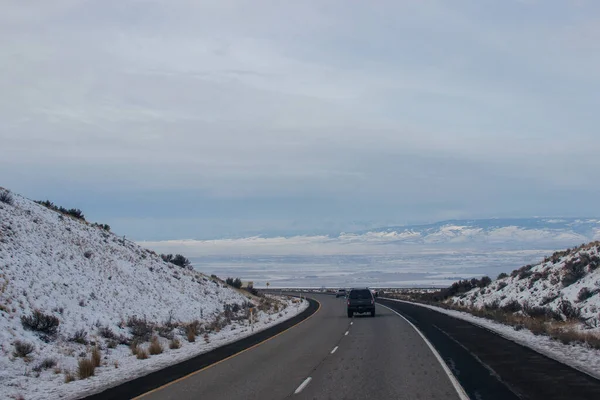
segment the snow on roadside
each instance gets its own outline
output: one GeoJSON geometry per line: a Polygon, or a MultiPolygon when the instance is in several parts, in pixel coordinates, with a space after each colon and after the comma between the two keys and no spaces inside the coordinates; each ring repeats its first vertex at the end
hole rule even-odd
{"type": "Polygon", "coordinates": [[[554,340],[547,336],[541,335],[537,336],[527,329],[523,329],[516,331],[513,327],[490,320],[474,316],[466,312],[450,310],[435,306],[401,300],[386,298],[388,300],[406,303],[423,307],[469,322],[492,331],[507,339],[532,349],[546,356],[600,379],[600,350],[593,349],[583,345],[576,344],[566,345],[554,340]]]}
{"type": "Polygon", "coordinates": [[[196,342],[192,343],[182,340],[180,349],[168,350],[168,341],[164,340],[162,342],[165,352],[161,354],[152,356],[145,360],[138,360],[131,353],[128,347],[121,346],[113,354],[111,358],[112,363],[99,368],[96,376],[83,380],[74,381],[68,384],[61,384],[57,385],[52,382],[36,382],[37,387],[26,399],[49,399],[53,398],[68,399],[76,399],[89,395],[186,360],[249,336],[276,325],[296,316],[307,308],[309,304],[306,300],[295,302],[290,298],[279,298],[279,300],[285,302],[287,306],[280,314],[275,315],[259,312],[252,327],[247,324],[242,325],[235,323],[226,327],[218,333],[211,334],[208,344],[202,337],[198,337],[196,342]],[[114,365],[114,361],[118,361],[118,369],[114,365]]]}
{"type": "MultiPolygon", "coordinates": [[[[0,202],[0,398],[49,399],[74,399],[175,363],[252,334],[247,318],[252,302],[255,313],[254,333],[295,316],[308,306],[290,298],[267,302],[197,272],[166,263],[155,253],[99,227],[54,211],[12,193],[12,203],[0,202]],[[156,327],[167,328],[167,321],[183,326],[197,320],[202,330],[193,344],[187,341],[185,332],[176,327],[170,334],[181,341],[181,349],[170,349],[168,340],[159,336],[164,352],[142,360],[135,357],[126,343],[136,340],[127,323],[133,316],[156,327]],[[77,375],[78,360],[89,357],[93,346],[100,347],[103,361],[91,378],[65,383],[66,372],[77,375]],[[35,310],[59,320],[58,331],[55,335],[45,335],[26,329],[21,319],[32,315],[35,310]],[[33,345],[33,350],[26,358],[14,354],[19,340],[33,345]],[[57,365],[43,368],[45,360],[57,365]]],[[[142,340],[141,348],[148,349],[148,341],[142,340]]]]}

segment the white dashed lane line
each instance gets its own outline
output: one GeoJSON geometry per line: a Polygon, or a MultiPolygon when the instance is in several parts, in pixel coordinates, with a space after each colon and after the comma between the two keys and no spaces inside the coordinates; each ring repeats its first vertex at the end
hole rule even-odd
{"type": "Polygon", "coordinates": [[[349,331],[346,331],[345,334],[346,337],[349,333],[349,331]]]}
{"type": "Polygon", "coordinates": [[[339,346],[336,346],[331,352],[331,354],[333,354],[337,351],[339,346]]]}
{"type": "Polygon", "coordinates": [[[304,390],[308,385],[312,379],[311,377],[307,377],[309,378],[305,379],[303,383],[295,390],[294,394],[298,394],[304,390]]]}

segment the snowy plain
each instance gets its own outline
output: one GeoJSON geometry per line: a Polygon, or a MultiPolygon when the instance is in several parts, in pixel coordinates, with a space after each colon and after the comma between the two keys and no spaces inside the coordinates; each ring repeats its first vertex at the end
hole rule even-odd
{"type": "Polygon", "coordinates": [[[181,349],[169,349],[169,340],[159,336],[164,352],[144,360],[137,359],[126,345],[109,346],[109,340],[100,334],[100,330],[107,328],[119,337],[132,337],[126,322],[134,316],[155,325],[164,325],[166,321],[184,324],[198,319],[204,328],[221,319],[226,305],[235,306],[241,310],[247,309],[249,302],[259,306],[260,299],[226,285],[201,273],[166,263],[156,254],[101,228],[56,212],[12,193],[13,204],[0,203],[0,398],[47,399],[73,399],[93,393],[205,352],[272,326],[296,315],[307,307],[307,303],[284,297],[274,299],[275,306],[255,312],[253,324],[242,318],[215,329],[206,329],[206,336],[199,335],[195,342],[188,342],[184,333],[176,329],[172,333],[181,341],[181,349]],[[20,318],[30,315],[35,309],[59,319],[58,333],[49,339],[24,328],[20,318]],[[76,376],[78,360],[89,355],[93,344],[101,349],[102,363],[91,378],[64,383],[67,370],[76,376]],[[15,341],[23,341],[34,345],[34,351],[25,358],[15,356],[15,341]],[[52,359],[57,366],[39,370],[36,366],[46,359],[52,359]],[[73,338],[79,330],[85,332],[85,344],[73,342],[73,338]]]}

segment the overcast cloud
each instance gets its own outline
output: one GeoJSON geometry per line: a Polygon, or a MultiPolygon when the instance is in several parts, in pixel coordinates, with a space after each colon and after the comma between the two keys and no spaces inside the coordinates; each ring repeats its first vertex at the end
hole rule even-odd
{"type": "Polygon", "coordinates": [[[346,230],[356,227],[433,221],[447,218],[539,215],[594,216],[597,212],[600,135],[600,5],[594,1],[321,1],[140,1],[0,1],[0,184],[33,199],[49,198],[59,204],[83,209],[90,219],[109,223],[115,231],[142,240],[205,238],[260,232],[346,230]]]}

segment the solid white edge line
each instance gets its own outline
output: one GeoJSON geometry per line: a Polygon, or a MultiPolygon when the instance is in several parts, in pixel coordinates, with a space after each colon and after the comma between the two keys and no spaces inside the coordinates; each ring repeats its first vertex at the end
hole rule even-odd
{"type": "Polygon", "coordinates": [[[298,394],[303,391],[313,378],[309,377],[307,378],[306,378],[300,386],[295,390],[294,394],[298,394]]]}
{"type": "MultiPolygon", "coordinates": [[[[594,371],[587,371],[582,365],[571,363],[567,363],[566,360],[562,360],[553,353],[542,348],[536,348],[526,341],[513,337],[507,335],[502,332],[498,331],[479,322],[477,320],[464,318],[458,315],[445,314],[442,310],[437,310],[438,307],[434,306],[430,306],[413,302],[388,298],[383,298],[386,300],[418,306],[443,314],[449,317],[461,320],[481,328],[512,342],[527,348],[560,363],[568,366],[595,379],[600,379],[600,376],[594,371]]],[[[468,313],[467,314],[475,318],[480,318],[468,313]]],[[[462,312],[455,310],[448,310],[451,311],[462,312]]],[[[490,320],[491,323],[496,321],[490,320]]]]}
{"type": "Polygon", "coordinates": [[[336,346],[331,352],[330,354],[334,354],[338,349],[339,346],[336,346]]]}
{"type": "Polygon", "coordinates": [[[430,349],[444,370],[448,376],[457,393],[462,400],[470,400],[464,389],[460,384],[449,368],[435,348],[424,335],[415,325],[402,315],[396,311],[380,303],[378,305],[388,309],[406,321],[420,336],[430,349]]]}
{"type": "Polygon", "coordinates": [[[346,331],[344,335],[347,336],[349,333],[349,331],[346,331]]]}

